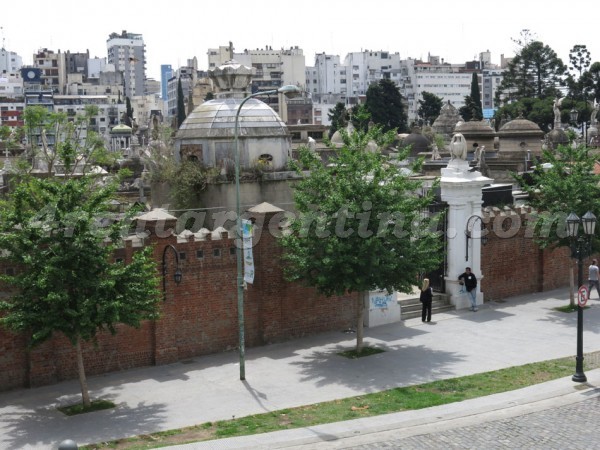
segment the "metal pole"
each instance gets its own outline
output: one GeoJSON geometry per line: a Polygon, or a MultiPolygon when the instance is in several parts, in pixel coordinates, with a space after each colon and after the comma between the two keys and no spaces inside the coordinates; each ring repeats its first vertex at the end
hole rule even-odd
{"type": "MultiPolygon", "coordinates": [[[[576,368],[575,374],[572,377],[572,381],[577,382],[586,382],[587,378],[583,370],[583,308],[578,301],[577,312],[577,345],[576,368]]],[[[583,284],[583,262],[582,247],[584,243],[581,239],[577,241],[578,276],[578,290],[583,284]]]]}
{"type": "Polygon", "coordinates": [[[245,380],[245,345],[244,304],[242,258],[242,237],[243,233],[242,228],[240,200],[240,162],[239,139],[239,115],[244,104],[250,99],[259,95],[265,95],[277,93],[277,90],[266,91],[258,92],[244,98],[238,107],[236,112],[234,130],[235,162],[236,211],[236,223],[237,237],[236,254],[237,276],[237,295],[238,317],[239,339],[240,380],[245,380]]]}
{"type": "Polygon", "coordinates": [[[257,96],[274,94],[280,92],[289,95],[299,92],[298,87],[291,85],[287,85],[275,90],[261,91],[257,92],[246,97],[242,100],[236,111],[234,129],[235,165],[236,206],[236,219],[237,241],[236,249],[237,281],[237,299],[238,311],[239,345],[240,380],[245,380],[245,345],[244,322],[244,304],[242,259],[243,243],[243,234],[241,217],[240,196],[240,161],[239,138],[239,118],[243,105],[249,100],[257,96]]]}
{"type": "Polygon", "coordinates": [[[243,305],[244,301],[243,292],[242,259],[242,226],[240,214],[240,171],[239,142],[238,129],[239,125],[238,121],[240,112],[243,105],[250,97],[246,97],[239,106],[236,113],[234,131],[235,153],[235,176],[236,198],[236,222],[237,240],[236,251],[237,273],[237,296],[238,316],[239,338],[239,352],[240,374],[240,380],[245,380],[245,347],[244,324],[244,314],[243,305]]]}

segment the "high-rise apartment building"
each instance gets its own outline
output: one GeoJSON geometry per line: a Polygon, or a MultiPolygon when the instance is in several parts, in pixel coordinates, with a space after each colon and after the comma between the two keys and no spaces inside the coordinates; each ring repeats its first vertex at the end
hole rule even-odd
{"type": "Polygon", "coordinates": [[[172,65],[164,64],[161,67],[161,98],[165,101],[167,100],[168,84],[169,79],[172,77],[173,73],[172,65]]]}
{"type": "Polygon", "coordinates": [[[124,30],[121,34],[115,33],[111,33],[107,41],[108,63],[114,65],[116,71],[122,75],[125,95],[130,98],[136,95],[144,95],[146,59],[145,54],[145,45],[141,34],[129,33],[124,30]]]}

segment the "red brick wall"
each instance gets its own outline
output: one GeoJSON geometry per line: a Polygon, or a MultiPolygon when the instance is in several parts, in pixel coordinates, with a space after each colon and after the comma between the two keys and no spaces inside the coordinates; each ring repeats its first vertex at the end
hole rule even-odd
{"type": "MultiPolygon", "coordinates": [[[[238,344],[237,290],[236,286],[237,270],[235,253],[230,253],[235,241],[226,237],[216,240],[178,242],[175,237],[161,238],[152,232],[146,243],[155,246],[154,254],[158,270],[162,275],[162,259],[165,246],[174,245],[180,255],[185,254],[185,259],[179,260],[184,279],[176,286],[172,277],[175,265],[175,256],[170,249],[165,254],[167,265],[167,300],[161,303],[161,318],[156,321],[146,321],[139,330],[124,326],[119,327],[116,336],[100,332],[96,345],[90,343],[83,345],[86,373],[90,375],[155,364],[165,364],[201,355],[236,349],[238,344]],[[202,250],[203,258],[197,258],[197,250],[202,250]],[[214,250],[220,250],[220,256],[215,256],[214,250]]],[[[356,298],[352,296],[325,298],[309,288],[284,281],[281,263],[281,250],[275,238],[267,232],[263,232],[254,247],[255,269],[255,283],[244,290],[245,344],[249,347],[280,341],[324,331],[345,329],[354,324],[356,298]]],[[[0,391],[17,387],[43,385],[77,377],[74,349],[63,336],[56,336],[27,353],[26,338],[0,329],[0,391]]],[[[115,256],[129,260],[134,249],[128,245],[115,256]]],[[[146,224],[149,230],[153,232],[152,224],[146,224]]]]}
{"type": "MultiPolygon", "coordinates": [[[[237,295],[236,280],[237,276],[236,255],[229,250],[235,246],[234,240],[227,237],[213,240],[178,242],[176,237],[160,238],[160,227],[154,232],[153,224],[145,224],[151,232],[146,244],[155,246],[154,254],[158,272],[162,274],[163,249],[171,243],[186,258],[179,261],[184,276],[180,285],[175,285],[172,277],[175,265],[174,253],[169,250],[165,254],[167,265],[167,300],[161,303],[162,316],[158,321],[146,321],[139,330],[121,326],[116,337],[104,332],[99,335],[97,345],[85,344],[83,348],[87,375],[91,375],[155,364],[165,364],[201,355],[236,349],[238,345],[237,295]],[[203,251],[203,258],[197,258],[197,250],[203,251]]],[[[254,246],[255,282],[244,291],[245,342],[248,348],[330,330],[342,330],[354,325],[356,296],[326,298],[316,293],[314,289],[284,281],[281,257],[282,250],[265,225],[254,246]]],[[[484,221],[490,230],[488,244],[482,247],[482,273],[481,288],[487,300],[549,290],[569,284],[569,265],[573,263],[567,248],[541,251],[526,234],[529,212],[525,210],[508,211],[490,210],[484,214],[484,221]]],[[[0,329],[0,391],[17,387],[48,384],[77,377],[74,350],[64,336],[58,336],[28,352],[26,348],[26,338],[0,329]]],[[[129,260],[135,249],[128,245],[115,256],[129,260]]],[[[271,216],[264,218],[267,225],[271,216]]],[[[166,230],[175,224],[167,224],[166,230]]]]}
{"type": "MultiPolygon", "coordinates": [[[[484,277],[481,281],[481,288],[486,300],[492,300],[530,293],[546,291],[569,285],[570,266],[576,266],[570,255],[570,249],[565,247],[543,250],[538,247],[531,236],[532,215],[530,209],[502,210],[496,208],[484,211],[483,220],[487,227],[488,244],[482,247],[481,266],[484,277]]],[[[584,280],[587,275],[586,271],[591,257],[584,262],[584,280]]],[[[577,277],[576,267],[573,275],[577,277]]]]}

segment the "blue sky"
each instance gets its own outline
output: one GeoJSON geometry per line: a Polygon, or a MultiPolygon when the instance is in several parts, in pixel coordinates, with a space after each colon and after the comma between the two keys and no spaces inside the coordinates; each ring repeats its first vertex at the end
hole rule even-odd
{"type": "Polygon", "coordinates": [[[566,64],[569,51],[575,44],[586,44],[594,61],[600,61],[600,40],[598,36],[598,24],[594,22],[598,6],[590,0],[578,1],[572,9],[564,1],[548,0],[542,3],[523,0],[504,0],[500,2],[434,0],[417,2],[407,2],[396,0],[373,0],[366,2],[350,2],[346,0],[307,0],[300,2],[265,0],[216,2],[212,1],[182,0],[171,2],[108,0],[98,3],[64,0],[44,1],[8,1],[0,18],[1,36],[6,49],[19,53],[26,64],[31,64],[33,53],[42,48],[65,51],[82,52],[89,48],[91,56],[106,57],[106,41],[110,33],[125,30],[143,35],[146,44],[148,76],[159,78],[160,64],[185,65],[188,59],[196,55],[201,69],[207,69],[207,50],[233,41],[236,51],[270,46],[274,49],[298,46],[303,49],[307,66],[313,65],[315,53],[339,54],[342,58],[350,51],[379,50],[399,52],[401,57],[426,58],[428,53],[442,57],[448,62],[459,63],[472,59],[482,51],[491,50],[493,63],[499,63],[501,54],[512,56],[517,48],[510,38],[518,38],[522,29],[529,29],[543,42],[553,48],[566,64]]]}

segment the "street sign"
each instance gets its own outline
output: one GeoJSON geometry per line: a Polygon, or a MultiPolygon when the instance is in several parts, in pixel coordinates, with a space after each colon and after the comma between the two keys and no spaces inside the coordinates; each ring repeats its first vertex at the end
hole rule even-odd
{"type": "Polygon", "coordinates": [[[578,305],[583,308],[586,304],[589,297],[589,290],[587,286],[584,285],[579,288],[578,293],[578,305]]]}

